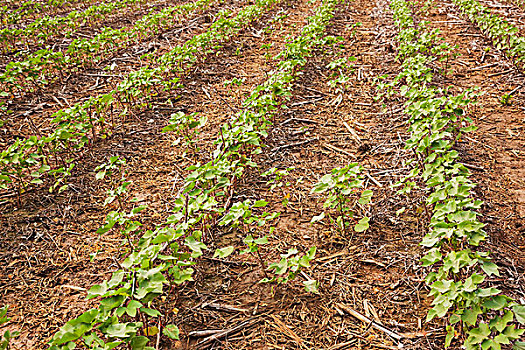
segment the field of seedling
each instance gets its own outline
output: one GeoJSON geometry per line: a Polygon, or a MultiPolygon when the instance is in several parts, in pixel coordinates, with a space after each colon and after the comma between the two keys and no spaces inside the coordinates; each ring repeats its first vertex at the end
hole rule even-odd
{"type": "Polygon", "coordinates": [[[525,3],[521,0],[43,0],[1,0],[0,11],[0,350],[141,349],[457,349],[478,350],[525,349],[525,3]]]}

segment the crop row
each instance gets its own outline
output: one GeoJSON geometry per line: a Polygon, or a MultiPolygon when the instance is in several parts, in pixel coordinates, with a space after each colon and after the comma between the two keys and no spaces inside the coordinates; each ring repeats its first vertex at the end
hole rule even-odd
{"type": "Polygon", "coordinates": [[[8,63],[4,72],[0,76],[0,82],[4,95],[8,97],[15,94],[34,90],[39,91],[46,85],[53,82],[53,78],[57,79],[65,73],[95,65],[109,55],[157,34],[179,23],[189,15],[193,15],[199,11],[207,9],[216,0],[199,0],[194,2],[166,8],[158,12],[151,12],[140,19],[130,28],[103,28],[100,33],[91,39],[74,39],[65,52],[42,49],[28,55],[22,60],[8,63]]]}
{"type": "Polygon", "coordinates": [[[145,2],[145,0],[117,0],[113,2],[107,2],[92,6],[85,10],[81,11],[73,11],[65,16],[44,16],[40,18],[23,28],[5,28],[0,31],[0,42],[4,53],[20,50],[27,49],[30,44],[41,45],[47,42],[53,37],[58,35],[68,38],[87,23],[92,23],[119,9],[126,9],[138,4],[145,2]]]}
{"type": "MultiPolygon", "coordinates": [[[[424,205],[430,221],[428,231],[421,243],[427,250],[422,260],[423,266],[435,268],[426,276],[426,282],[430,287],[430,294],[433,298],[432,306],[427,316],[427,321],[437,318],[446,318],[446,348],[456,338],[462,339],[463,345],[467,350],[480,349],[501,349],[501,346],[516,341],[525,331],[515,326],[525,324],[525,307],[515,302],[496,288],[486,286],[488,277],[499,274],[497,266],[490,259],[489,254],[478,247],[486,238],[485,225],[479,221],[477,211],[483,203],[474,198],[475,183],[471,180],[469,170],[458,161],[460,155],[454,148],[455,143],[462,135],[475,129],[467,115],[468,106],[474,102],[478,94],[471,89],[455,95],[448,89],[439,88],[433,85],[433,71],[431,64],[439,61],[444,65],[453,54],[452,48],[439,37],[439,31],[427,29],[425,22],[414,22],[412,11],[413,3],[403,0],[392,0],[391,5],[396,23],[400,30],[398,37],[399,44],[398,58],[402,60],[402,70],[391,83],[380,84],[384,95],[391,96],[400,84],[399,93],[406,99],[404,112],[409,116],[410,137],[406,142],[406,148],[414,150],[415,158],[411,174],[399,184],[403,187],[399,193],[407,193],[417,186],[417,178],[424,182],[423,189],[429,193],[424,205]]],[[[515,349],[523,349],[525,343],[515,342],[515,349]]],[[[442,71],[446,74],[446,66],[442,71]]]]}
{"type": "Polygon", "coordinates": [[[22,20],[30,18],[35,15],[54,11],[56,9],[61,9],[77,2],[85,2],[90,3],[94,0],[79,0],[75,1],[61,0],[47,0],[43,2],[32,0],[28,0],[17,5],[13,4],[7,4],[0,7],[0,25],[4,25],[15,24],[22,20]],[[12,9],[15,7],[16,5],[16,9],[12,9]]]}
{"type": "Polygon", "coordinates": [[[492,41],[496,48],[503,51],[519,68],[523,69],[523,62],[525,62],[525,38],[519,35],[519,29],[511,24],[506,19],[491,13],[490,9],[476,0],[453,0],[454,3],[460,10],[471,21],[478,26],[487,37],[492,41]]]}
{"type": "MultiPolygon", "coordinates": [[[[192,279],[193,267],[207,247],[202,241],[203,235],[220,226],[231,227],[243,226],[243,231],[249,233],[245,241],[248,247],[245,253],[256,253],[259,245],[268,243],[265,237],[256,238],[267,222],[275,218],[279,213],[267,213],[257,214],[267,203],[263,201],[252,202],[248,200],[230,205],[227,194],[232,192],[235,184],[247,169],[257,167],[251,156],[261,152],[261,146],[276,111],[285,99],[291,95],[292,84],[300,67],[304,65],[314,48],[321,42],[322,36],[335,9],[336,1],[326,0],[317,9],[299,36],[287,44],[279,56],[281,59],[267,81],[255,88],[239,112],[221,127],[211,161],[205,164],[198,163],[190,167],[191,174],[186,178],[180,195],[174,202],[173,215],[153,230],[144,230],[136,245],[131,244],[132,253],[121,263],[121,269],[113,273],[111,279],[91,288],[88,293],[88,298],[101,298],[99,307],[88,311],[70,321],[56,334],[51,342],[51,350],[75,348],[74,341],[82,337],[89,348],[110,349],[125,342],[133,349],[154,349],[147,346],[150,332],[157,333],[161,331],[166,336],[176,340],[179,336],[179,329],[174,324],[162,325],[160,321],[162,314],[153,308],[154,301],[163,294],[164,284],[178,285],[192,279]]],[[[292,249],[279,263],[270,265],[276,275],[288,275],[292,279],[301,267],[307,267],[315,254],[315,248],[303,255],[292,249]]],[[[140,223],[132,220],[133,215],[143,209],[138,206],[130,214],[111,212],[106,223],[99,231],[104,232],[118,228],[125,237],[131,233],[138,239],[140,223]]],[[[216,254],[221,257],[233,253],[234,247],[226,247],[217,250],[216,254]]],[[[261,10],[273,4],[273,0],[261,0],[257,4],[261,10]]],[[[307,281],[306,288],[316,281],[307,281]]]]}

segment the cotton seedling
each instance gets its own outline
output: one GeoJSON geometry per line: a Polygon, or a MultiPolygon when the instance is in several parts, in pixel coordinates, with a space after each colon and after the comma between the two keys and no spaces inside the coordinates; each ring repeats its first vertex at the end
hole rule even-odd
{"type": "Polygon", "coordinates": [[[272,56],[270,52],[270,50],[273,46],[273,43],[268,43],[261,45],[261,50],[264,50],[265,52],[264,56],[267,62],[268,62],[271,60],[272,56]]]}
{"type": "Polygon", "coordinates": [[[120,174],[124,175],[123,173],[123,169],[126,164],[126,160],[121,158],[118,156],[113,156],[109,158],[108,162],[101,164],[95,168],[96,173],[95,178],[98,180],[103,180],[106,176],[110,178],[114,177],[116,175],[120,175],[120,174]]]}
{"type": "Polygon", "coordinates": [[[351,24],[347,26],[347,30],[349,31],[349,36],[350,38],[354,38],[355,37],[357,33],[357,29],[362,26],[362,22],[357,22],[352,24],[351,24]]]}
{"type": "MultiPolygon", "coordinates": [[[[272,263],[267,267],[274,275],[272,278],[266,277],[260,282],[267,283],[276,282],[280,284],[289,282],[291,280],[295,279],[298,273],[304,268],[310,267],[310,262],[315,259],[316,247],[311,247],[307,253],[303,254],[299,254],[299,251],[295,248],[290,248],[286,254],[281,254],[281,259],[277,262],[272,263]]],[[[315,280],[309,279],[303,283],[307,292],[318,293],[318,282],[315,280]]]]}
{"type": "Polygon", "coordinates": [[[132,235],[137,232],[143,226],[140,222],[133,219],[137,214],[146,209],[146,206],[139,206],[134,208],[128,213],[123,212],[119,211],[111,211],[106,217],[105,224],[96,231],[99,234],[104,234],[112,230],[115,226],[120,229],[120,233],[124,238],[124,242],[129,243],[129,248],[133,251],[135,248],[133,244],[131,243],[133,238],[132,235]]]}
{"type": "Polygon", "coordinates": [[[223,84],[225,87],[229,87],[230,93],[232,93],[239,100],[241,96],[241,92],[239,88],[246,80],[244,77],[240,79],[235,77],[230,80],[226,80],[223,84]]]}
{"type": "MultiPolygon", "coordinates": [[[[353,226],[355,232],[362,232],[367,230],[369,226],[369,218],[363,215],[359,220],[356,215],[363,210],[358,207],[371,203],[372,190],[363,190],[364,179],[360,173],[363,168],[356,163],[351,163],[345,167],[333,169],[329,174],[324,175],[311,191],[311,193],[321,194],[326,192],[327,196],[322,208],[336,210],[337,214],[334,218],[329,212],[329,217],[334,225],[339,228],[342,232],[346,233],[349,226],[354,222],[353,226]]],[[[321,220],[326,216],[324,211],[312,219],[312,224],[321,220]]]]}
{"type": "Polygon", "coordinates": [[[512,95],[510,93],[508,94],[503,94],[499,99],[500,103],[504,106],[508,106],[512,104],[511,99],[512,99],[512,95]]]}
{"type": "MultiPolygon", "coordinates": [[[[3,334],[3,335],[0,336],[0,350],[9,350],[10,348],[10,344],[11,340],[19,336],[19,331],[16,331],[12,332],[8,330],[5,330],[3,334]]],[[[10,318],[7,317],[8,307],[9,306],[5,306],[0,308],[0,326],[10,321],[10,318]]]]}
{"type": "Polygon", "coordinates": [[[198,117],[198,113],[187,114],[183,112],[178,112],[171,115],[168,125],[162,129],[162,132],[174,132],[179,138],[175,140],[173,144],[176,145],[182,142],[189,149],[194,153],[199,152],[199,147],[196,145],[198,136],[200,132],[199,130],[207,123],[207,117],[198,117]]]}
{"type": "MultiPolygon", "coordinates": [[[[234,203],[229,210],[221,219],[218,224],[225,227],[227,225],[235,228],[240,227],[246,232],[251,232],[258,227],[262,227],[268,222],[273,220],[281,214],[277,212],[269,213],[271,212],[264,212],[258,215],[253,213],[253,210],[257,208],[263,208],[269,203],[261,199],[253,203],[249,200],[244,200],[246,201],[234,203]]],[[[270,231],[273,232],[274,228],[271,228],[270,231]]]]}
{"type": "Polygon", "coordinates": [[[347,74],[348,72],[352,72],[352,68],[348,67],[348,62],[356,61],[356,57],[350,57],[348,58],[344,57],[342,58],[336,59],[330,62],[326,67],[331,71],[330,75],[331,79],[327,83],[331,90],[332,90],[337,94],[344,92],[346,89],[351,78],[347,74]]]}
{"type": "Polygon", "coordinates": [[[242,254],[254,254],[257,258],[259,262],[262,271],[266,278],[268,278],[268,273],[267,275],[265,263],[260,251],[261,246],[269,244],[267,236],[263,236],[258,238],[254,238],[250,233],[244,240],[244,242],[248,247],[239,253],[242,254]]]}
{"type": "Polygon", "coordinates": [[[245,78],[240,78],[242,79],[236,78],[232,78],[234,79],[224,81],[223,84],[224,86],[228,86],[232,87],[234,86],[238,87],[242,85],[246,80],[245,78]]]}
{"type": "Polygon", "coordinates": [[[292,167],[288,167],[288,168],[280,170],[276,168],[271,168],[267,171],[261,174],[261,176],[270,178],[266,183],[270,186],[269,191],[272,192],[277,188],[280,188],[283,192],[284,190],[282,203],[283,207],[287,206],[289,202],[290,194],[286,192],[286,188],[290,187],[291,183],[288,181],[284,181],[284,178],[289,175],[291,171],[292,171],[296,168],[292,167]]]}
{"type": "Polygon", "coordinates": [[[126,193],[131,182],[126,180],[127,171],[125,170],[126,160],[121,158],[118,156],[111,156],[107,162],[100,165],[95,168],[96,173],[95,178],[98,180],[108,179],[109,186],[117,186],[107,191],[107,196],[104,203],[104,206],[111,204],[116,198],[117,200],[121,211],[124,209],[123,200],[123,195],[126,193]]]}

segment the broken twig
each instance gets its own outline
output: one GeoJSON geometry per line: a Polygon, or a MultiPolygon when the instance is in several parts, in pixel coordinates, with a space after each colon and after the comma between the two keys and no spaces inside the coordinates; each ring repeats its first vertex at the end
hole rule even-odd
{"type": "Polygon", "coordinates": [[[400,340],[404,337],[394,332],[372,320],[361,314],[348,306],[338,302],[337,306],[340,310],[341,309],[352,316],[367,324],[369,324],[374,328],[383,332],[392,338],[396,340],[400,340]]]}

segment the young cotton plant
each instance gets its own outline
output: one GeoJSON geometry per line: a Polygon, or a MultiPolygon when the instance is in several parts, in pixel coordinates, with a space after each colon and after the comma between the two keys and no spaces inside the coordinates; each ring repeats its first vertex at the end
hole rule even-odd
{"type": "Polygon", "coordinates": [[[356,57],[350,57],[348,58],[344,57],[342,58],[336,59],[330,62],[326,67],[331,71],[330,74],[331,79],[327,83],[331,90],[335,90],[333,91],[337,94],[342,93],[346,90],[350,78],[347,74],[347,72],[352,72],[354,69],[348,66],[348,62],[356,61],[356,57]]]}
{"type": "MultiPolygon", "coordinates": [[[[287,207],[289,202],[290,194],[286,189],[292,185],[289,181],[285,181],[284,178],[289,175],[289,173],[295,169],[294,167],[289,167],[285,169],[280,170],[274,167],[265,172],[261,174],[261,176],[271,178],[265,183],[270,186],[269,191],[272,192],[277,189],[281,189],[283,197],[282,202],[283,207],[287,207]]],[[[301,182],[301,179],[297,180],[301,182]]]]}
{"type": "Polygon", "coordinates": [[[199,149],[196,144],[200,129],[207,123],[207,117],[202,117],[198,118],[198,113],[185,114],[184,112],[180,111],[179,112],[172,114],[168,125],[162,129],[162,132],[175,132],[179,139],[175,140],[174,145],[178,145],[179,143],[184,142],[185,146],[194,153],[198,152],[199,149]]]}
{"type": "Polygon", "coordinates": [[[109,158],[108,162],[101,164],[95,168],[96,173],[95,178],[98,180],[103,180],[107,176],[111,178],[117,173],[124,175],[124,171],[123,168],[126,164],[126,160],[122,159],[118,156],[113,156],[109,158]]]}
{"type": "MultiPolygon", "coordinates": [[[[294,248],[289,249],[288,253],[281,254],[281,258],[278,262],[270,263],[266,268],[266,264],[260,252],[261,247],[269,244],[267,235],[261,235],[257,228],[264,226],[267,222],[273,220],[278,217],[280,213],[275,213],[264,212],[259,215],[254,215],[252,209],[266,206],[268,202],[260,200],[252,204],[250,200],[245,200],[247,201],[235,203],[219,222],[219,225],[235,227],[242,226],[244,231],[249,232],[243,242],[248,246],[239,254],[253,254],[258,260],[265,277],[261,281],[261,283],[269,283],[276,282],[280,284],[293,280],[303,267],[310,267],[310,263],[315,257],[316,247],[312,247],[306,254],[299,254],[298,250],[294,248]],[[266,270],[272,271],[274,275],[270,277],[266,270]]],[[[214,255],[223,258],[229,255],[235,250],[233,246],[217,249],[214,255]]],[[[318,282],[309,278],[307,281],[303,282],[307,291],[312,292],[317,292],[318,282]]],[[[269,230],[270,235],[274,231],[275,227],[273,225],[269,230]]]]}
{"type": "MultiPolygon", "coordinates": [[[[277,262],[271,263],[267,268],[272,271],[275,276],[271,278],[267,277],[260,281],[264,283],[276,282],[280,284],[289,282],[295,278],[302,268],[306,268],[310,267],[310,262],[315,259],[316,250],[315,246],[309,249],[307,253],[303,254],[299,254],[299,251],[295,248],[290,248],[287,253],[280,255],[281,259],[277,262]]],[[[318,293],[318,281],[308,278],[303,284],[307,292],[318,293]]]]}
{"type": "MultiPolygon", "coordinates": [[[[218,223],[221,226],[229,226],[233,228],[240,228],[247,236],[244,241],[248,245],[247,249],[241,252],[241,254],[252,253],[256,254],[264,274],[265,270],[264,262],[259,251],[259,245],[267,244],[268,240],[266,236],[261,236],[259,231],[261,227],[265,226],[267,222],[275,219],[281,214],[277,212],[263,212],[262,214],[258,215],[253,212],[254,209],[266,207],[265,206],[269,203],[263,200],[260,200],[253,203],[249,200],[244,200],[246,201],[234,203],[229,210],[218,223]],[[254,235],[262,237],[254,239],[254,235]]],[[[216,252],[215,254],[225,258],[225,252],[229,251],[229,256],[233,251],[233,247],[227,247],[216,252]]],[[[269,230],[270,235],[276,228],[272,225],[269,230]]]]}
{"type": "Polygon", "coordinates": [[[243,227],[244,230],[251,232],[253,230],[249,227],[254,224],[260,227],[264,226],[268,222],[278,217],[281,214],[277,212],[272,213],[264,212],[259,215],[253,214],[253,209],[264,207],[269,203],[263,200],[256,201],[252,204],[250,200],[244,200],[246,201],[234,203],[226,214],[222,218],[218,224],[222,226],[243,227]]]}
{"type": "MultiPolygon", "coordinates": [[[[364,179],[360,173],[363,169],[358,163],[352,163],[342,168],[335,168],[328,174],[324,175],[311,191],[311,193],[326,193],[327,197],[322,208],[336,210],[337,214],[335,219],[329,214],[331,220],[342,232],[346,233],[349,226],[354,225],[354,232],[365,232],[369,227],[369,217],[363,216],[357,221],[357,213],[364,211],[362,206],[370,203],[373,193],[371,190],[363,190],[364,179]]],[[[322,220],[325,216],[324,210],[320,215],[316,216],[312,219],[312,223],[322,220]]]]}
{"type": "MultiPolygon", "coordinates": [[[[0,350],[9,350],[10,348],[10,341],[15,338],[19,335],[19,332],[17,331],[12,332],[8,330],[6,330],[3,335],[0,335],[0,350]]],[[[5,306],[0,308],[0,326],[10,321],[10,318],[7,317],[8,307],[9,306],[5,306]]]]}
{"type": "Polygon", "coordinates": [[[223,82],[224,87],[229,87],[229,90],[231,94],[235,96],[238,100],[241,100],[242,96],[242,91],[238,88],[241,86],[245,83],[246,79],[244,77],[240,79],[235,77],[230,80],[227,80],[223,82]]]}
{"type": "Polygon", "coordinates": [[[118,185],[117,187],[107,191],[108,195],[104,202],[104,206],[111,204],[117,198],[121,210],[123,210],[123,202],[122,198],[123,194],[127,192],[127,189],[131,182],[126,180],[126,172],[124,168],[126,161],[117,156],[113,156],[109,158],[108,162],[100,165],[95,168],[96,173],[95,178],[98,180],[102,180],[105,178],[109,178],[109,184],[114,186],[118,185]],[[115,181],[115,177],[120,178],[115,181]]]}
{"type": "Polygon", "coordinates": [[[95,178],[101,180],[108,178],[108,182],[110,186],[118,186],[107,191],[107,198],[105,199],[104,206],[111,204],[116,198],[119,205],[119,210],[110,212],[106,217],[105,224],[97,230],[97,234],[105,234],[116,227],[120,228],[120,234],[125,238],[124,242],[128,244],[132,252],[135,248],[132,243],[134,233],[139,231],[142,225],[139,221],[134,220],[134,217],[146,208],[146,206],[138,206],[134,208],[128,213],[124,212],[124,196],[127,192],[131,182],[126,180],[126,176],[127,172],[124,168],[126,164],[126,161],[117,156],[111,156],[107,162],[100,165],[95,169],[96,173],[95,178]]]}

